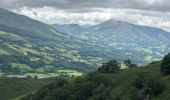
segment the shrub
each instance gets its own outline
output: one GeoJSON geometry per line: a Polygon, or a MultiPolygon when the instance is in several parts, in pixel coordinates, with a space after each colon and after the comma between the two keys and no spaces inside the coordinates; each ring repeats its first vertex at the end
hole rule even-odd
{"type": "Polygon", "coordinates": [[[137,65],[132,63],[131,60],[127,59],[129,60],[125,60],[123,63],[129,68],[133,68],[138,66],[137,65]]]}
{"type": "Polygon", "coordinates": [[[141,72],[140,75],[139,73],[133,83],[134,86],[139,89],[143,88],[145,83],[145,79],[143,74],[141,72]]]}
{"type": "Polygon", "coordinates": [[[170,53],[166,55],[163,59],[160,70],[162,71],[160,72],[164,75],[169,75],[170,73],[170,53]]]}
{"type": "Polygon", "coordinates": [[[119,71],[120,67],[119,61],[118,63],[117,60],[112,60],[108,62],[102,64],[102,67],[98,69],[98,72],[105,73],[117,73],[119,71]]]}
{"type": "Polygon", "coordinates": [[[136,79],[135,78],[133,85],[134,83],[134,87],[137,88],[132,90],[136,92],[134,93],[135,92],[131,93],[131,96],[138,95],[132,99],[137,100],[139,100],[134,98],[140,98],[140,100],[146,99],[147,100],[151,98],[152,96],[156,96],[160,95],[163,91],[164,89],[164,85],[160,78],[155,76],[153,77],[154,76],[147,78],[149,77],[145,77],[141,74],[139,74],[136,79]]]}
{"type": "Polygon", "coordinates": [[[164,88],[163,82],[159,79],[161,78],[155,77],[151,78],[149,78],[146,85],[146,90],[148,90],[149,91],[151,95],[155,95],[156,96],[162,93],[164,88]]]}

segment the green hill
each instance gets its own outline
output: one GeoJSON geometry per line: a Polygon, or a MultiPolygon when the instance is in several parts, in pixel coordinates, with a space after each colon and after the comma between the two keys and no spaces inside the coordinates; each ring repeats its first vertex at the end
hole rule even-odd
{"type": "Polygon", "coordinates": [[[42,87],[48,84],[54,80],[55,79],[42,79],[44,80],[31,79],[27,78],[29,79],[24,79],[8,78],[0,78],[0,99],[3,100],[10,100],[14,99],[15,100],[14,98],[16,98],[29,93],[36,91],[42,87]]]}
{"type": "Polygon", "coordinates": [[[110,20],[103,22],[93,26],[91,26],[87,28],[79,27],[76,25],[59,25],[57,24],[52,26],[62,32],[69,33],[73,36],[81,38],[86,40],[90,42],[94,42],[95,44],[107,46],[111,51],[117,53],[117,55],[114,55],[114,59],[121,61],[126,59],[130,59],[134,62],[138,64],[146,64],[159,59],[160,61],[164,55],[170,51],[169,42],[170,44],[170,33],[161,29],[157,28],[150,27],[137,25],[130,23],[122,21],[110,20]],[[165,50],[158,49],[161,48],[165,50]],[[120,54],[120,51],[124,51],[122,52],[120,54]]]}
{"type": "MultiPolygon", "coordinates": [[[[56,29],[51,26],[41,22],[32,19],[26,16],[20,15],[0,8],[0,60],[0,75],[7,74],[11,76],[14,75],[29,75],[31,76],[38,75],[46,77],[50,77],[59,76],[65,74],[70,76],[72,75],[82,75],[80,74],[96,70],[103,62],[113,59],[117,59],[118,61],[122,61],[128,59],[130,59],[137,63],[143,63],[149,62],[153,60],[158,60],[153,55],[159,55],[159,58],[163,56],[169,49],[166,49],[168,45],[161,44],[163,45],[154,45],[148,48],[137,48],[131,52],[126,49],[118,48],[119,44],[115,44],[116,47],[109,46],[94,42],[90,42],[90,41],[71,36],[65,33],[58,32],[56,29]],[[158,50],[157,49],[161,50],[161,52],[153,52],[158,50]],[[59,70],[65,70],[64,72],[60,72],[59,70]],[[159,49],[166,47],[165,50],[159,49]],[[137,57],[131,56],[136,55],[137,57]],[[71,69],[71,74],[70,72],[71,69]],[[74,70],[74,74],[73,73],[74,70]]],[[[130,49],[134,47],[126,46],[130,49]]],[[[101,38],[101,42],[103,41],[101,38]]],[[[109,37],[111,36],[106,35],[109,37]]]]}
{"type": "Polygon", "coordinates": [[[169,94],[170,92],[170,79],[169,81],[170,76],[164,76],[160,75],[160,66],[161,62],[156,62],[158,63],[153,63],[143,67],[126,69],[120,71],[119,73],[115,74],[110,74],[98,73],[98,72],[87,74],[86,76],[80,77],[70,80],[66,80],[62,79],[42,88],[37,92],[33,94],[29,95],[22,99],[23,100],[169,100],[170,98],[169,94]],[[150,98],[148,99],[145,98],[150,98]]]}
{"type": "Polygon", "coordinates": [[[45,36],[49,37],[49,36],[51,37],[57,35],[56,33],[61,34],[55,30],[55,29],[48,25],[43,23],[36,20],[34,20],[30,18],[23,15],[18,15],[20,14],[13,13],[4,9],[1,9],[0,7],[0,24],[2,24],[13,28],[25,30],[31,32],[36,32],[36,34],[31,34],[32,36],[37,35],[41,36],[39,37],[45,36]]]}
{"type": "Polygon", "coordinates": [[[58,76],[62,74],[72,75],[73,70],[77,76],[83,72],[87,72],[95,70],[101,63],[109,59],[112,59],[115,54],[111,51],[107,50],[107,47],[94,44],[95,43],[90,43],[84,40],[73,37],[65,33],[58,32],[58,31],[49,25],[43,23],[32,19],[28,17],[21,15],[2,9],[0,9],[0,60],[0,70],[1,74],[6,74],[11,75],[18,74],[34,76],[35,75],[42,75],[42,73],[44,77],[58,76]],[[65,70],[63,73],[58,70],[65,70]],[[69,70],[72,70],[71,74],[69,70]]]}

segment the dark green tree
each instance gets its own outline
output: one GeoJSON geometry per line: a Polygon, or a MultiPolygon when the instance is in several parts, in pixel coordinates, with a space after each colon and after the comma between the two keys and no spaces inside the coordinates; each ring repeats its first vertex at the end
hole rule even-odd
{"type": "Polygon", "coordinates": [[[116,60],[112,60],[108,62],[102,64],[102,67],[98,69],[98,72],[105,73],[117,73],[119,71],[120,67],[120,65],[118,61],[116,60]]]}
{"type": "Polygon", "coordinates": [[[160,70],[163,75],[169,75],[170,73],[170,53],[166,55],[163,59],[160,70]]]}
{"type": "Polygon", "coordinates": [[[124,61],[124,64],[128,67],[132,64],[131,60],[128,59],[124,61]]]}
{"type": "Polygon", "coordinates": [[[150,95],[152,95],[157,96],[162,93],[164,89],[164,85],[162,81],[159,77],[152,77],[148,79],[145,90],[149,91],[150,95]]]}
{"type": "Polygon", "coordinates": [[[128,59],[123,62],[128,68],[132,68],[137,67],[137,65],[132,63],[131,60],[128,59]]]}

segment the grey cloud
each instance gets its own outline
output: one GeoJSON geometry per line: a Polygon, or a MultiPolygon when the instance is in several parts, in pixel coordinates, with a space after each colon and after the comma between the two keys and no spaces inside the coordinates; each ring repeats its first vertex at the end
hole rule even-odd
{"type": "Polygon", "coordinates": [[[0,8],[4,8],[15,12],[21,14],[28,16],[32,18],[49,24],[54,23],[62,23],[66,24],[67,23],[88,24],[96,24],[104,21],[111,18],[118,20],[126,21],[137,24],[151,26],[162,28],[170,31],[170,8],[169,3],[170,5],[170,0],[0,0],[0,8]]]}
{"type": "Polygon", "coordinates": [[[25,6],[27,7],[40,8],[46,6],[53,7],[57,9],[62,9],[82,12],[87,11],[92,11],[93,8],[107,8],[116,9],[114,8],[121,9],[133,9],[148,10],[155,11],[170,12],[170,8],[169,3],[170,5],[170,0],[1,0],[0,3],[0,7],[8,9],[21,7],[25,6]]]}

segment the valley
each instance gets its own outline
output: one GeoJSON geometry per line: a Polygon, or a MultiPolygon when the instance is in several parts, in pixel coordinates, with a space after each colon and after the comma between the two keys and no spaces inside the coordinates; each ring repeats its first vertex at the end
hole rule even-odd
{"type": "Polygon", "coordinates": [[[45,77],[68,76],[78,76],[88,72],[94,71],[104,62],[112,59],[116,59],[121,62],[125,60],[129,59],[133,62],[139,65],[144,65],[153,61],[159,61],[166,54],[170,51],[169,39],[170,37],[169,33],[165,31],[160,29],[142,26],[139,26],[125,22],[110,20],[100,24],[93,26],[83,27],[76,25],[53,25],[51,26],[22,15],[17,14],[0,8],[0,57],[1,61],[0,68],[1,76],[6,75],[10,77],[14,75],[37,76],[45,77]],[[71,34],[75,32],[77,34],[71,34]],[[63,30],[61,29],[63,26],[63,30]]]}
{"type": "Polygon", "coordinates": [[[170,100],[170,18],[170,0],[102,0],[0,0],[0,100],[170,100]]]}
{"type": "Polygon", "coordinates": [[[104,61],[112,57],[112,52],[108,51],[103,52],[102,48],[108,48],[106,47],[89,43],[87,41],[73,37],[65,33],[61,33],[49,25],[40,22],[21,15],[16,14],[3,9],[0,9],[0,37],[1,41],[0,56],[1,62],[0,69],[2,74],[0,75],[6,74],[11,76],[16,74],[27,75],[42,75],[48,77],[54,76],[58,76],[63,74],[74,75],[81,75],[82,72],[88,72],[94,70],[104,61]],[[64,73],[57,71],[59,70],[65,70],[64,73]],[[22,22],[22,21],[25,21],[24,26],[22,22]],[[18,18],[23,19],[18,21],[18,18]],[[10,24],[11,22],[16,24],[10,24]],[[25,28],[29,26],[31,28],[25,28]],[[102,58],[101,55],[105,55],[102,58]],[[71,70],[71,74],[70,71],[68,71],[71,70]]]}
{"type": "Polygon", "coordinates": [[[137,25],[126,22],[113,20],[109,20],[104,22],[87,28],[82,26],[81,28],[79,25],[79,29],[76,25],[69,24],[71,25],[53,25],[53,27],[61,31],[62,32],[71,34],[72,36],[80,38],[96,44],[99,45],[107,46],[110,51],[115,53],[117,53],[113,55],[115,60],[116,59],[122,61],[127,59],[131,59],[134,62],[140,65],[149,63],[153,61],[161,60],[163,56],[169,52],[170,50],[170,44],[169,46],[170,40],[169,42],[170,37],[170,33],[167,32],[161,29],[144,26],[137,25]],[[72,30],[73,31],[76,30],[81,30],[80,32],[76,34],[72,34],[72,30]],[[69,26],[70,28],[71,30],[69,30],[69,26]]]}

